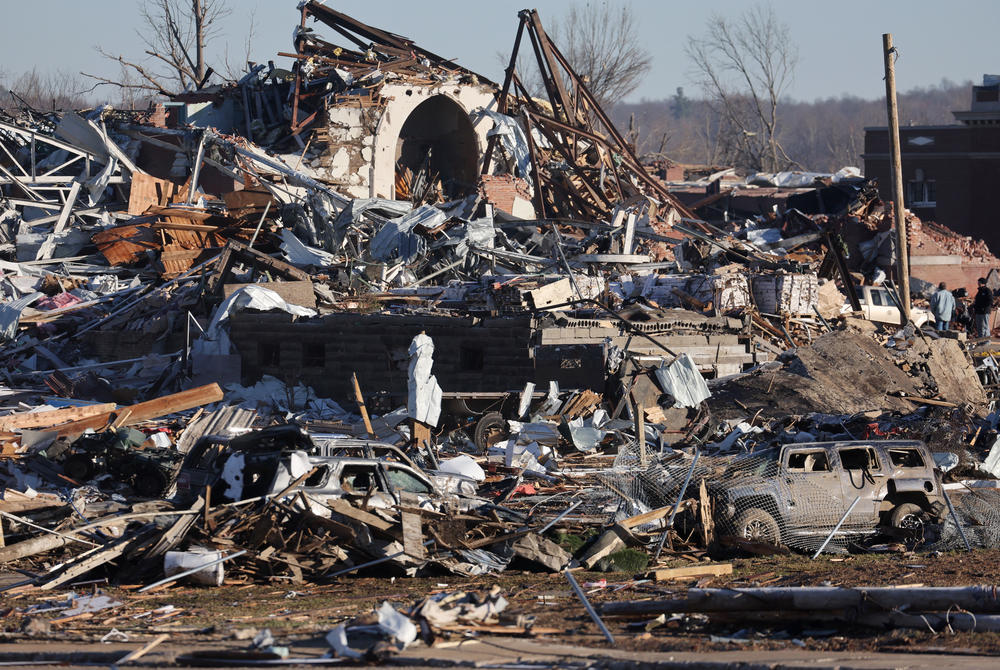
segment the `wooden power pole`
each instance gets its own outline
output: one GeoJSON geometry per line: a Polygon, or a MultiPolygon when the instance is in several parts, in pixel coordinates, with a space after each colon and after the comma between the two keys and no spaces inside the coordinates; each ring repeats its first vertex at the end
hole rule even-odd
{"type": "Polygon", "coordinates": [[[906,325],[910,319],[909,267],[906,224],[905,219],[905,205],[902,176],[897,103],[894,70],[894,59],[896,51],[893,46],[892,35],[887,33],[883,37],[887,111],[888,115],[890,151],[890,164],[892,176],[893,209],[896,234],[898,286],[901,303],[901,325],[906,325]]]}

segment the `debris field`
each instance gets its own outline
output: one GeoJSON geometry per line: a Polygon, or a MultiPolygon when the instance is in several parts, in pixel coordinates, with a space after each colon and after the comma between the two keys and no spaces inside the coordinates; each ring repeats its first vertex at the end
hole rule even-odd
{"type": "MultiPolygon", "coordinates": [[[[1000,547],[1000,373],[992,338],[972,336],[967,293],[956,291],[961,314],[942,331],[925,305],[943,277],[913,273],[911,321],[901,325],[891,208],[856,170],[731,177],[731,171],[678,183],[653,176],[548,36],[536,11],[522,11],[505,81],[495,83],[398,36],[311,1],[301,4],[290,70],[255,65],[239,83],[189,91],[139,113],[110,107],[45,114],[26,107],[0,116],[0,652],[17,662],[210,665],[461,663],[460,643],[494,639],[535,640],[517,658],[541,657],[548,642],[581,647],[590,659],[559,662],[593,668],[607,650],[858,649],[948,640],[995,654],[1000,612],[993,558],[1000,547]],[[519,50],[538,66],[547,96],[532,97],[514,66],[519,50]]],[[[983,245],[908,214],[910,256],[956,254],[969,290],[980,276],[1000,291],[999,261],[983,245]]]]}

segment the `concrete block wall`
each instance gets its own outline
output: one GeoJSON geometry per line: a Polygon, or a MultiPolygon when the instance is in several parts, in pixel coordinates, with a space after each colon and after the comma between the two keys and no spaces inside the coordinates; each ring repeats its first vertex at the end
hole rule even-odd
{"type": "Polygon", "coordinates": [[[435,342],[433,371],[443,391],[501,391],[519,389],[528,381],[536,381],[531,345],[531,322],[529,317],[488,319],[476,323],[471,318],[440,316],[334,314],[319,318],[295,321],[287,314],[245,312],[231,316],[231,338],[242,359],[244,384],[251,384],[267,373],[284,380],[299,381],[314,388],[320,395],[343,401],[352,400],[351,374],[355,372],[365,393],[386,390],[396,394],[405,394],[407,387],[408,348],[414,336],[423,331],[435,342]]]}

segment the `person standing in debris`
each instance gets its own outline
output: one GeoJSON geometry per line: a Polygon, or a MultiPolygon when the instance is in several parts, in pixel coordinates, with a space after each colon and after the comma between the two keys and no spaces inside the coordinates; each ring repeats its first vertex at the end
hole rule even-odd
{"type": "Polygon", "coordinates": [[[955,299],[951,292],[947,290],[946,283],[941,281],[937,290],[930,299],[930,306],[935,318],[935,327],[937,331],[943,331],[948,329],[954,314],[955,308],[955,299]]]}
{"type": "Polygon", "coordinates": [[[993,305],[993,295],[991,290],[987,286],[987,279],[983,277],[978,280],[978,289],[973,302],[973,309],[975,321],[975,326],[976,336],[982,338],[989,337],[990,333],[989,323],[991,310],[993,305]]]}

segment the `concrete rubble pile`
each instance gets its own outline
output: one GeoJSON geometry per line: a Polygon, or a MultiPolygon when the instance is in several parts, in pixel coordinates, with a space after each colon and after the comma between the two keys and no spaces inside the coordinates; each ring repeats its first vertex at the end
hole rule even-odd
{"type": "MultiPolygon", "coordinates": [[[[821,552],[998,545],[1000,520],[993,498],[1000,469],[1000,436],[994,404],[1000,369],[982,342],[877,318],[858,300],[865,287],[894,295],[882,211],[870,183],[848,174],[800,189],[781,214],[735,224],[711,211],[722,199],[691,203],[649,175],[548,38],[535,12],[518,17],[545,57],[565,70],[548,82],[549,101],[529,97],[511,67],[501,86],[394,35],[360,23],[317,2],[305,2],[296,35],[293,72],[258,65],[239,84],[183,94],[171,105],[140,113],[106,109],[0,118],[0,410],[0,563],[26,577],[2,591],[49,590],[96,574],[154,589],[181,578],[218,586],[228,574],[259,582],[324,583],[352,573],[474,576],[507,570],[654,570],[670,556],[722,558],[792,549],[821,552]],[[854,501],[829,467],[836,494],[804,485],[794,494],[819,511],[808,523],[734,497],[749,478],[759,499],[798,451],[804,464],[846,448],[840,475],[871,479],[854,501]],[[322,39],[325,29],[354,37],[342,48],[322,39]],[[841,527],[861,500],[868,512],[841,527]]],[[[333,646],[351,657],[350,626],[331,633],[333,646]]],[[[448,625],[439,602],[426,601],[419,616],[448,625]]],[[[950,252],[979,254],[978,247],[951,245],[950,252]]]]}

